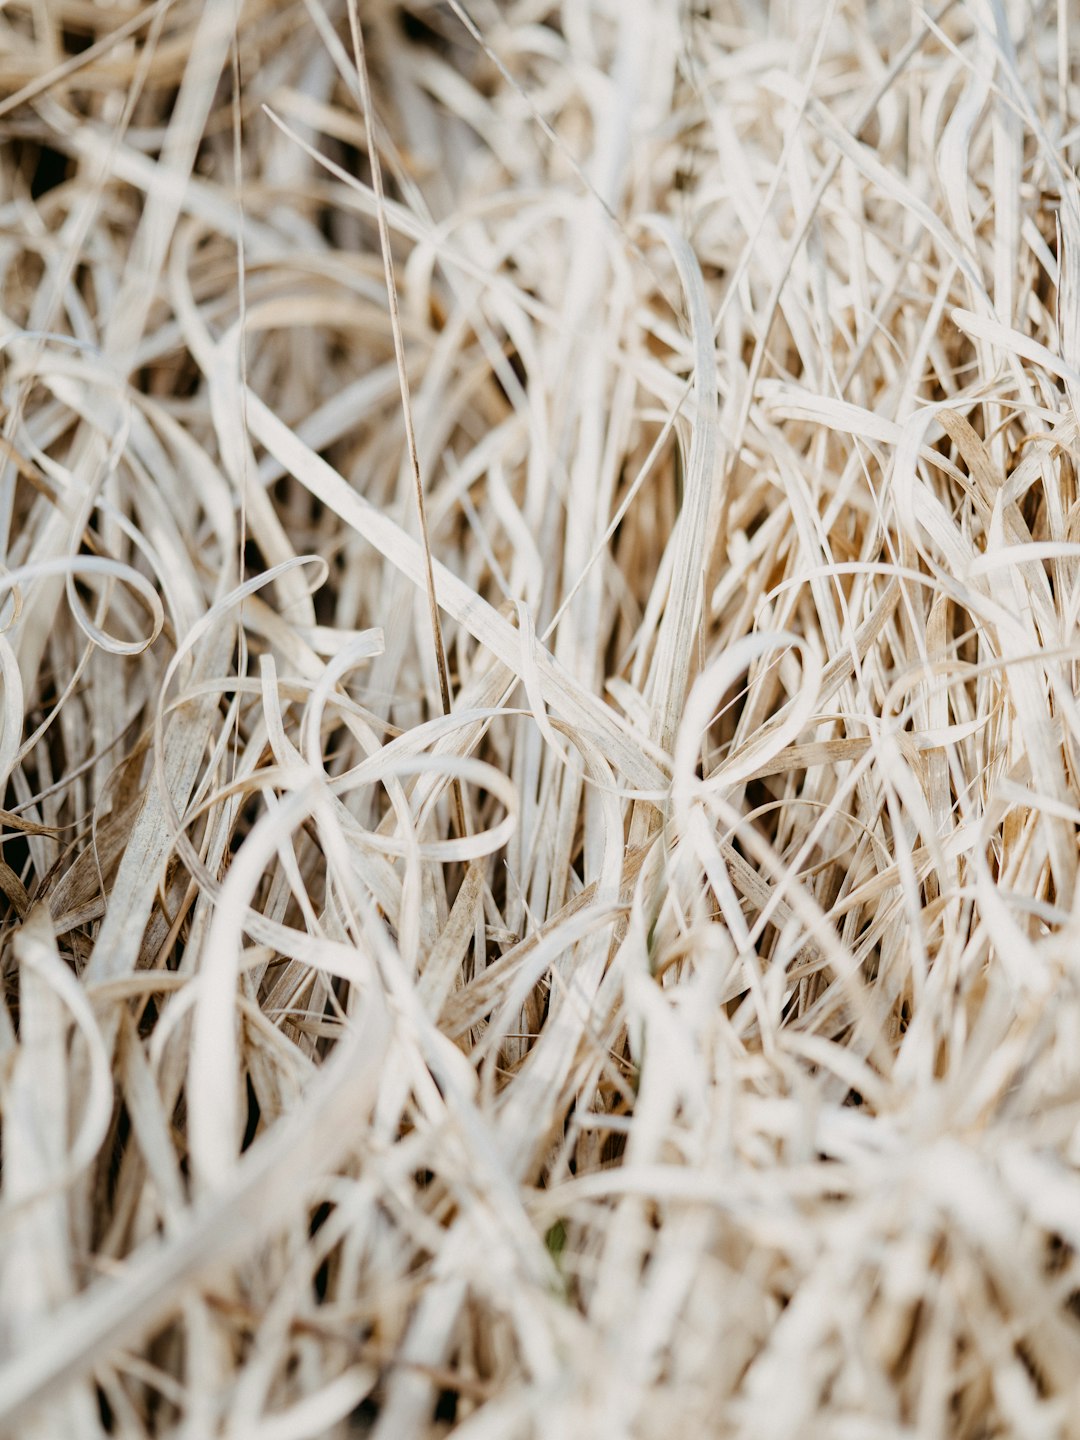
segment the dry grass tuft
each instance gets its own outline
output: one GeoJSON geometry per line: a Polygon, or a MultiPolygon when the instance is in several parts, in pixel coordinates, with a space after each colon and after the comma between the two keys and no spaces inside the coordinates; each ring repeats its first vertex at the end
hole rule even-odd
{"type": "Polygon", "coordinates": [[[619,1440],[1080,1437],[1080,488],[1080,56],[1070,0],[711,0],[8,0],[0,5],[0,761],[2,765],[0,1430],[24,1438],[619,1440]]]}

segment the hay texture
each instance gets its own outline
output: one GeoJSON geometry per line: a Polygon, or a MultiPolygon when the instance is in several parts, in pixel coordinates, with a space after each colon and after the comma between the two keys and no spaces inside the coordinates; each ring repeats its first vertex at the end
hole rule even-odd
{"type": "Polygon", "coordinates": [[[1080,12],[1073,0],[403,0],[8,0],[0,5],[0,965],[0,1432],[20,1440],[435,1440],[978,1440],[1080,1437],[1080,410],[1080,12]]]}

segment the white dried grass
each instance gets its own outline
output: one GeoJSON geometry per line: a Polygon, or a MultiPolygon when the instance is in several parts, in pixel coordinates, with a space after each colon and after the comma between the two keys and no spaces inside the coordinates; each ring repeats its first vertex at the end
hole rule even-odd
{"type": "Polygon", "coordinates": [[[22,1437],[659,1437],[698,1434],[769,1440],[1080,1435],[1080,928],[1077,920],[1080,312],[1079,21],[1068,0],[960,0],[927,11],[904,0],[474,0],[9,1],[0,7],[0,255],[4,998],[0,1008],[0,1428],[22,1437]]]}

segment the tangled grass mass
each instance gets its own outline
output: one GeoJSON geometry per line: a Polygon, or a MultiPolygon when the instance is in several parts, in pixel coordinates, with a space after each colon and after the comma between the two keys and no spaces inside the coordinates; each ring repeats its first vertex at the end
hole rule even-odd
{"type": "Polygon", "coordinates": [[[9,0],[0,4],[0,1434],[20,1440],[683,1440],[1050,1440],[1080,1437],[1080,884],[1080,12],[1071,0],[9,0]]]}

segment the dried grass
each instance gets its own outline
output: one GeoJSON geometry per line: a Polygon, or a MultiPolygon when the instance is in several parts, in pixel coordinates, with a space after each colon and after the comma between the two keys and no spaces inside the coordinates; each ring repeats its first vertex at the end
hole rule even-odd
{"type": "Polygon", "coordinates": [[[1080,16],[1069,0],[959,0],[930,11],[902,0],[407,0],[9,0],[0,6],[0,478],[2,761],[0,1429],[11,1436],[544,1440],[705,1435],[761,1440],[1080,1436],[1080,643],[1080,186],[1080,16]]]}

